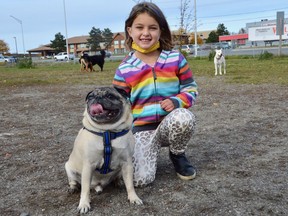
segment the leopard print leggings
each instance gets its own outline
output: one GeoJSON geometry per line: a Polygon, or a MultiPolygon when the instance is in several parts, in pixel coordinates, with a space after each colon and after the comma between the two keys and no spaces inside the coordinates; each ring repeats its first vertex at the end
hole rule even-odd
{"type": "Polygon", "coordinates": [[[189,141],[193,134],[196,123],[194,115],[188,109],[180,108],[174,110],[165,117],[159,125],[156,130],[143,131],[137,132],[134,135],[136,142],[133,158],[134,174],[134,186],[139,187],[144,186],[154,181],[157,167],[157,160],[161,146],[167,146],[173,154],[179,154],[184,153],[189,141]]]}

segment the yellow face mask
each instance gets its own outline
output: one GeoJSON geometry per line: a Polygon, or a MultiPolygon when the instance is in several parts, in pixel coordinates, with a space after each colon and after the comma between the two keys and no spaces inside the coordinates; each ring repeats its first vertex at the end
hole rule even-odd
{"type": "Polygon", "coordinates": [[[146,54],[154,51],[158,49],[159,47],[160,49],[160,43],[159,41],[153,45],[148,49],[144,49],[140,47],[134,42],[132,42],[132,49],[133,49],[141,53],[146,54]]]}

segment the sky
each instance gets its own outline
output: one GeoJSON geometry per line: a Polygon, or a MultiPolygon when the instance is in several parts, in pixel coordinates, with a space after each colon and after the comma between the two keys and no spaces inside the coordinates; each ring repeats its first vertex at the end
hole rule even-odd
{"type": "MultiPolygon", "coordinates": [[[[88,35],[93,27],[101,29],[108,28],[114,33],[124,31],[124,24],[132,8],[139,0],[37,0],[0,0],[0,40],[4,40],[8,45],[11,53],[16,53],[16,45],[19,53],[50,43],[50,41],[55,39],[55,34],[60,32],[66,39],[66,28],[68,38],[77,36],[88,35]]],[[[288,16],[288,0],[238,0],[190,0],[188,11],[190,11],[193,17],[191,21],[194,25],[194,10],[196,1],[196,18],[198,31],[216,30],[218,25],[223,23],[230,33],[238,33],[241,28],[246,28],[246,23],[262,21],[262,19],[275,20],[277,11],[284,11],[286,19],[288,16]]],[[[150,0],[161,8],[168,21],[171,30],[177,30],[180,26],[180,8],[181,0],[150,0]]]]}

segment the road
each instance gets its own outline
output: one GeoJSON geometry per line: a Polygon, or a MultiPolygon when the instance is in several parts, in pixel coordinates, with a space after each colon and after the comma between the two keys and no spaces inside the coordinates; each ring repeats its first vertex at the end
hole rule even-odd
{"type": "MultiPolygon", "coordinates": [[[[223,54],[226,56],[237,55],[259,55],[265,51],[266,51],[273,54],[277,56],[278,54],[278,47],[254,47],[256,48],[251,48],[227,49],[223,50],[223,54]]],[[[53,59],[41,59],[38,57],[34,57],[32,58],[33,62],[56,62],[54,63],[60,62],[64,62],[62,61],[56,61],[53,59]]],[[[107,61],[114,61],[121,60],[126,56],[124,55],[113,55],[109,58],[104,59],[107,61]]],[[[197,56],[204,57],[204,56],[208,56],[211,50],[198,50],[197,52],[197,56]]],[[[288,47],[286,46],[284,47],[282,47],[282,55],[288,55],[288,47]]],[[[80,58],[76,58],[75,60],[70,60],[71,62],[78,63],[78,59],[80,58]]],[[[194,55],[193,53],[192,57],[194,55]]]]}
{"type": "MultiPolygon", "coordinates": [[[[266,51],[273,54],[277,56],[278,54],[278,47],[256,47],[252,48],[248,48],[228,49],[223,50],[224,55],[228,56],[231,55],[259,55],[265,51],[266,51]]],[[[197,51],[197,56],[208,56],[210,52],[210,50],[201,50],[197,51]]],[[[282,55],[288,55],[288,47],[286,46],[284,47],[282,47],[281,51],[282,55]]]]}

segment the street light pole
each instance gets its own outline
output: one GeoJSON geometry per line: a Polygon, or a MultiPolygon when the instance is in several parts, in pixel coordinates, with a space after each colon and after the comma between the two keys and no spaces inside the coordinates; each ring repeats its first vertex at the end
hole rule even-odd
{"type": "Polygon", "coordinates": [[[196,8],[196,0],[194,0],[194,20],[195,24],[194,22],[195,28],[194,34],[195,42],[195,57],[197,57],[197,23],[196,8]]]}
{"type": "Polygon", "coordinates": [[[68,37],[67,28],[66,13],[65,0],[63,0],[64,10],[64,15],[65,25],[66,39],[66,48],[68,60],[69,61],[70,56],[69,53],[70,55],[68,44],[68,37]]]}
{"type": "Polygon", "coordinates": [[[16,53],[18,55],[17,40],[16,37],[13,37],[15,41],[16,53]]]}
{"type": "Polygon", "coordinates": [[[23,28],[22,21],[19,19],[11,15],[10,16],[10,17],[16,20],[21,26],[22,36],[23,50],[24,58],[25,56],[25,48],[24,37],[23,28]]]}

